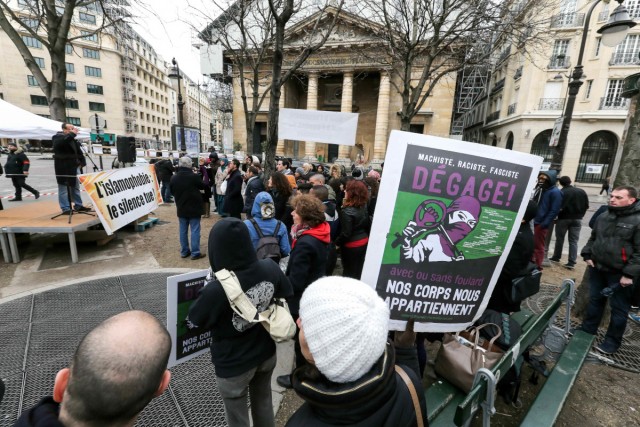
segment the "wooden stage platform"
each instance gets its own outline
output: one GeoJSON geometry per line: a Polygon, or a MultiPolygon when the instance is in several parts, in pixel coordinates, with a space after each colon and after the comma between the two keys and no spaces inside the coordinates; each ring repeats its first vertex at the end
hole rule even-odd
{"type": "Polygon", "coordinates": [[[19,263],[20,259],[15,236],[16,233],[41,233],[68,234],[72,260],[73,264],[78,262],[78,256],[75,236],[75,232],[86,230],[90,227],[99,224],[100,220],[95,213],[91,215],[79,214],[74,213],[69,224],[69,215],[63,215],[51,220],[52,217],[61,213],[60,208],[57,201],[38,201],[34,203],[26,204],[0,211],[0,242],[5,262],[19,263]]]}

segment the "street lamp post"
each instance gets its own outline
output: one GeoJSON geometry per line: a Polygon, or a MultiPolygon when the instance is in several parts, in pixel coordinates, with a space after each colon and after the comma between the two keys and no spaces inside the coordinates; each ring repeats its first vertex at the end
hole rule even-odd
{"type": "Polygon", "coordinates": [[[202,150],[202,136],[201,115],[201,98],[200,87],[206,87],[208,86],[204,83],[199,83],[195,84],[191,84],[192,87],[196,87],[198,92],[198,108],[199,120],[198,124],[199,132],[199,139],[200,149],[202,150]]]}
{"type": "MultiPolygon", "coordinates": [[[[571,75],[568,85],[568,95],[563,118],[562,126],[551,164],[550,169],[558,170],[558,175],[561,170],[567,139],[577,95],[583,83],[582,79],[584,75],[582,62],[584,54],[591,16],[594,9],[602,0],[596,0],[591,6],[586,15],[584,25],[577,63],[571,75]]],[[[611,15],[609,21],[602,27],[598,31],[602,36],[601,42],[605,45],[611,47],[615,46],[624,40],[629,29],[636,25],[629,17],[627,10],[622,4],[624,0],[616,0],[619,4],[611,15]]]]}
{"type": "Polygon", "coordinates": [[[181,87],[180,81],[182,77],[180,73],[179,65],[174,57],[172,60],[173,67],[168,75],[172,82],[176,82],[178,87],[178,99],[177,103],[179,115],[178,118],[178,123],[180,130],[180,150],[182,153],[186,153],[186,145],[183,113],[184,103],[181,92],[181,87]]]}

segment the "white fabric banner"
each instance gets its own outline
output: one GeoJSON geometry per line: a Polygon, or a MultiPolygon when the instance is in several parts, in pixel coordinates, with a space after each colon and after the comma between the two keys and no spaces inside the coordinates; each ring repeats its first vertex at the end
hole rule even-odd
{"type": "MultiPolygon", "coordinates": [[[[27,139],[50,140],[56,133],[61,131],[61,122],[55,121],[32,113],[0,99],[0,116],[2,119],[0,122],[0,138],[18,138],[27,139]]],[[[89,139],[89,129],[84,128],[80,128],[80,132],[77,137],[79,139],[89,139]]]]}
{"type": "Polygon", "coordinates": [[[278,138],[293,140],[325,143],[354,146],[358,122],[358,113],[348,113],[284,108],[280,109],[278,138]]]}

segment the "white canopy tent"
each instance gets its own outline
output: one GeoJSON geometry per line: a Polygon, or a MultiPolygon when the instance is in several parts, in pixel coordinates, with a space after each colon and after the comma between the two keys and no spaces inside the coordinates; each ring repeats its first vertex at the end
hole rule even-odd
{"type": "MultiPolygon", "coordinates": [[[[30,139],[49,140],[58,132],[61,131],[61,122],[56,121],[31,113],[5,101],[0,98],[0,138],[30,139]]],[[[90,136],[90,130],[86,128],[80,128],[79,139],[88,139],[90,136]]]]}

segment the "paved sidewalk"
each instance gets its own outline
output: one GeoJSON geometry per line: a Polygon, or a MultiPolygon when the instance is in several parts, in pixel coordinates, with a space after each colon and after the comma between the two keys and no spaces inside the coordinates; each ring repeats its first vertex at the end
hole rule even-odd
{"type": "MultiPolygon", "coordinates": [[[[67,366],[80,339],[91,329],[110,316],[131,309],[141,309],[149,312],[165,323],[166,319],[166,277],[180,272],[165,271],[157,273],[113,276],[62,287],[31,295],[0,302],[0,374],[7,386],[6,395],[0,407],[0,427],[11,427],[20,413],[37,403],[43,396],[51,394],[55,375],[57,371],[67,366]]],[[[137,426],[225,426],[223,403],[215,385],[214,369],[208,353],[173,368],[170,388],[161,396],[153,400],[140,416],[137,426]]],[[[279,408],[283,390],[275,382],[276,376],[290,371],[293,361],[293,343],[278,345],[278,364],[272,381],[274,412],[279,408]]]]}

